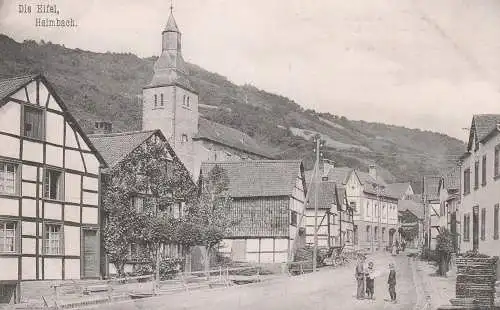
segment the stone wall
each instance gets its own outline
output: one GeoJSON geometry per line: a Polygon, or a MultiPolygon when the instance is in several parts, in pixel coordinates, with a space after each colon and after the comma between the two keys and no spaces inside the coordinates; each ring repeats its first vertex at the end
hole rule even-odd
{"type": "Polygon", "coordinates": [[[476,300],[476,305],[482,308],[490,308],[494,305],[496,274],[498,257],[482,257],[478,255],[476,256],[458,256],[456,259],[457,270],[456,291],[456,297],[459,299],[472,298],[476,300]]]}

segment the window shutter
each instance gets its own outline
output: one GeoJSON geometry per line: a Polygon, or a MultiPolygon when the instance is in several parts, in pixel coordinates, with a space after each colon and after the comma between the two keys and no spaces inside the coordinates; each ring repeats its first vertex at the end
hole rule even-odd
{"type": "Polygon", "coordinates": [[[494,236],[493,236],[495,240],[498,240],[499,238],[499,204],[495,204],[494,209],[494,236]]]}

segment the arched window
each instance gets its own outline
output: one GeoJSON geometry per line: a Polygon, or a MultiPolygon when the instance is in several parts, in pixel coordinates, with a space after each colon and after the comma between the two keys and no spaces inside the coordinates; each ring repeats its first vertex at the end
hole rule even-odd
{"type": "Polygon", "coordinates": [[[190,98],[188,95],[187,100],[187,105],[189,108],[190,104],[190,98]]]}
{"type": "Polygon", "coordinates": [[[186,95],[183,95],[183,105],[186,105],[186,95]]]}
{"type": "Polygon", "coordinates": [[[158,103],[158,98],[156,93],[154,96],[154,107],[157,107],[158,103]]]}

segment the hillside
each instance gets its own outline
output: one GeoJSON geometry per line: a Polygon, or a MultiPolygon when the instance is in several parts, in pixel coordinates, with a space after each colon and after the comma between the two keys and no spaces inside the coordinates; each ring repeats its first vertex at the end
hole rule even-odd
{"type": "MultiPolygon", "coordinates": [[[[219,107],[215,109],[201,108],[201,113],[208,118],[243,131],[275,150],[280,158],[303,158],[307,169],[311,168],[313,160],[312,143],[307,139],[320,132],[327,142],[325,156],[335,160],[338,166],[348,165],[365,169],[369,162],[375,162],[383,168],[385,176],[398,181],[411,180],[418,182],[423,174],[434,174],[454,164],[452,159],[457,158],[464,150],[463,142],[442,134],[377,123],[354,121],[332,114],[306,110],[290,99],[258,89],[250,85],[237,86],[223,76],[209,72],[193,64],[188,64],[192,83],[200,94],[200,103],[219,107]]],[[[27,41],[20,43],[0,34],[0,78],[40,71],[44,72],[86,131],[92,131],[93,120],[102,119],[112,120],[114,131],[138,130],[141,126],[141,87],[151,80],[154,57],[143,59],[132,54],[96,53],[43,42],[27,41]]]]}

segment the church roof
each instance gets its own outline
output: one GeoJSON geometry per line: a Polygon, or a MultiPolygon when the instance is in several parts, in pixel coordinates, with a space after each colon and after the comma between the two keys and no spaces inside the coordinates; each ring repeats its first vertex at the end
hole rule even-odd
{"type": "Polygon", "coordinates": [[[167,24],[164,31],[179,32],[180,32],[177,25],[175,20],[173,14],[171,13],[167,22],[167,24]]]}
{"type": "Polygon", "coordinates": [[[161,86],[172,86],[174,85],[182,87],[194,93],[197,93],[188,77],[188,73],[184,61],[180,52],[176,53],[165,49],[154,64],[154,73],[151,82],[144,88],[149,88],[161,86]]]}
{"type": "Polygon", "coordinates": [[[203,162],[201,166],[201,175],[207,175],[210,170],[217,165],[225,171],[229,180],[229,195],[234,198],[237,197],[241,198],[248,197],[264,197],[291,196],[299,174],[303,177],[303,167],[300,160],[247,160],[245,161],[207,162],[203,162]]]}
{"type": "Polygon", "coordinates": [[[208,140],[231,147],[232,148],[264,157],[270,159],[274,157],[252,138],[246,134],[238,130],[200,117],[198,123],[198,133],[192,139],[208,140]]]}

